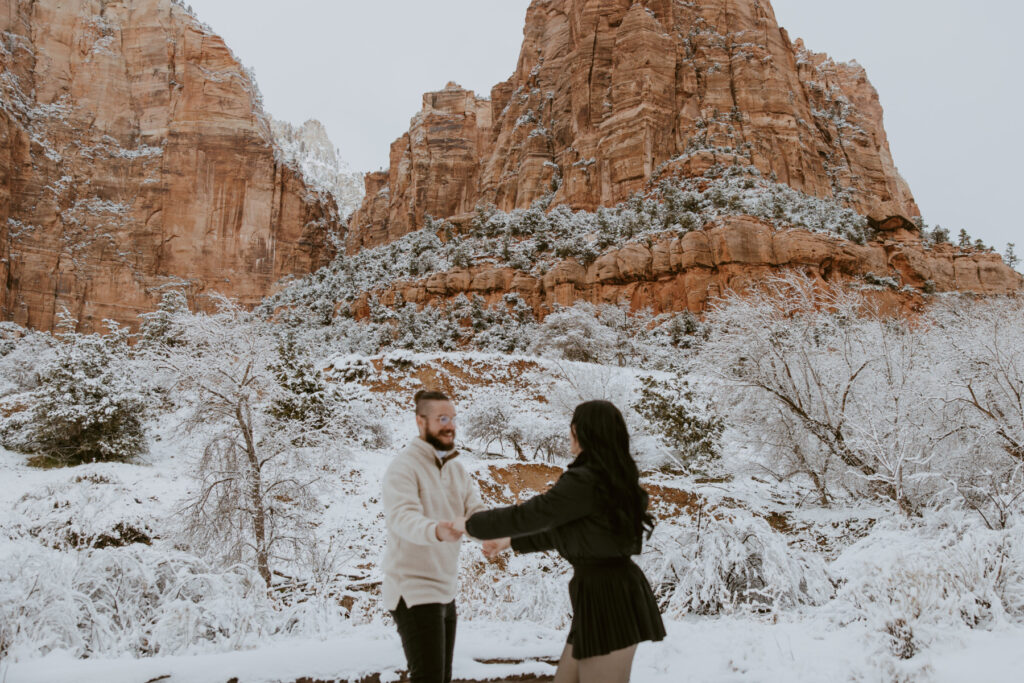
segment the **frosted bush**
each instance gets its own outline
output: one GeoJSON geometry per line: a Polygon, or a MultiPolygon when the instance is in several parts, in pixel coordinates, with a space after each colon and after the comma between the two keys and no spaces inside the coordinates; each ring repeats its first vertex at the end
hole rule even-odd
{"type": "Polygon", "coordinates": [[[946,350],[943,395],[948,420],[963,430],[960,453],[949,476],[966,504],[976,511],[991,528],[1003,528],[1020,513],[1024,500],[1024,403],[1021,398],[1024,394],[1024,297],[1002,297],[979,300],[962,296],[951,296],[930,312],[937,345],[946,350]]]}
{"type": "Polygon", "coordinates": [[[1024,527],[1016,526],[1006,530],[990,531],[948,512],[941,512],[914,526],[892,523],[877,526],[869,536],[845,550],[831,567],[832,575],[843,584],[837,594],[836,609],[843,621],[862,619],[884,630],[892,624],[905,624],[923,644],[929,632],[940,626],[983,628],[1024,621],[1024,527]]]}
{"type": "Polygon", "coordinates": [[[642,558],[642,564],[666,613],[677,617],[692,613],[705,615],[736,612],[743,610],[764,611],[790,608],[799,605],[818,605],[829,599],[832,589],[822,559],[789,545],[785,537],[771,528],[766,521],[742,510],[719,509],[704,510],[695,520],[685,517],[658,524],[642,558]]]}
{"type": "Polygon", "coordinates": [[[512,448],[516,457],[520,459],[543,459],[550,462],[568,453],[567,445],[568,421],[562,422],[557,415],[546,414],[538,415],[535,411],[524,411],[520,400],[510,393],[493,391],[471,401],[463,419],[465,426],[464,436],[486,451],[496,442],[501,449],[506,445],[512,448]]]}
{"type": "Polygon", "coordinates": [[[23,328],[11,322],[2,322],[0,326],[0,397],[29,391],[37,387],[38,379],[37,375],[39,368],[52,360],[55,341],[50,335],[23,328]]]}
{"type": "Polygon", "coordinates": [[[369,614],[369,594],[353,594],[339,584],[299,587],[270,594],[256,570],[238,565],[218,571],[196,556],[169,549],[135,545],[124,548],[54,551],[29,541],[3,542],[0,569],[0,646],[12,660],[31,658],[62,650],[77,658],[166,655],[218,651],[231,651],[265,644],[267,638],[279,635],[319,635],[339,627],[349,619],[343,602],[369,614]]]}
{"type": "Polygon", "coordinates": [[[647,430],[658,438],[669,453],[673,461],[690,471],[707,471],[721,457],[721,445],[724,423],[714,412],[706,396],[696,391],[684,377],[661,379],[649,377],[640,377],[641,386],[638,399],[633,405],[634,410],[645,419],[647,430]]]}
{"type": "Polygon", "coordinates": [[[578,403],[595,400],[604,400],[612,402],[622,411],[628,426],[633,427],[636,422],[636,415],[629,408],[636,393],[636,378],[630,373],[624,373],[618,368],[596,364],[574,363],[557,363],[551,389],[548,398],[551,404],[565,419],[567,425],[578,403]]]}
{"type": "Polygon", "coordinates": [[[329,386],[333,403],[331,424],[324,432],[321,443],[328,447],[337,447],[340,442],[371,449],[385,448],[392,444],[393,437],[390,423],[383,417],[379,403],[367,388],[361,384],[347,383],[340,383],[329,386]]]}
{"type": "Polygon", "coordinates": [[[595,363],[611,361],[618,352],[617,337],[611,329],[599,320],[597,307],[586,303],[578,303],[572,307],[559,310],[547,316],[538,331],[530,351],[539,355],[547,355],[572,361],[595,363]]]}
{"type": "Polygon", "coordinates": [[[24,531],[49,547],[63,549],[82,547],[107,547],[141,543],[148,544],[156,534],[155,529],[156,523],[152,508],[154,501],[144,501],[114,476],[95,472],[74,476],[62,482],[31,491],[20,498],[14,506],[14,512],[24,531]]]}
{"type": "Polygon", "coordinates": [[[947,374],[939,370],[953,361],[925,319],[913,324],[879,315],[864,296],[839,284],[822,285],[809,275],[792,273],[764,280],[744,295],[729,294],[709,317],[707,341],[700,348],[697,365],[710,369],[717,379],[717,397],[737,435],[761,457],[761,468],[781,481],[804,477],[815,489],[820,504],[828,505],[837,489],[894,501],[905,514],[942,500],[965,427],[942,400],[947,374]]]}
{"type": "Polygon", "coordinates": [[[240,568],[217,574],[195,557],[171,551],[134,546],[128,548],[61,552],[44,549],[35,544],[13,543],[4,548],[5,561],[0,566],[0,622],[6,624],[11,635],[9,646],[12,659],[27,658],[62,649],[78,657],[166,654],[180,653],[202,643],[227,649],[254,642],[255,637],[281,629],[279,618],[266,595],[265,585],[254,571],[240,568]]]}
{"type": "Polygon", "coordinates": [[[572,612],[568,593],[569,565],[552,553],[535,553],[524,555],[506,553],[495,562],[489,563],[484,560],[478,547],[473,547],[461,554],[458,602],[460,618],[483,619],[504,622],[529,622],[552,628],[563,628],[568,626],[572,612]]]}

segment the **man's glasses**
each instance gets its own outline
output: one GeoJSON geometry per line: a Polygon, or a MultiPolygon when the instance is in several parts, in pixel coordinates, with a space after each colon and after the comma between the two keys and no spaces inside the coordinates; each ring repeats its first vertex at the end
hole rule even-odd
{"type": "MultiPolygon", "coordinates": [[[[443,426],[453,425],[456,421],[456,417],[452,416],[442,415],[437,418],[438,423],[443,426]]],[[[429,417],[421,414],[420,417],[429,420],[429,417]]]]}

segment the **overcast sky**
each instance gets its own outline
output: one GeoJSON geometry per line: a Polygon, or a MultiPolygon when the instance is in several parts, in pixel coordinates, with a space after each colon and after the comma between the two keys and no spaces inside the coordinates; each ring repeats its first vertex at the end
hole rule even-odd
{"type": "MultiPolygon", "coordinates": [[[[802,36],[810,49],[861,63],[880,94],[890,144],[897,166],[910,185],[929,225],[941,224],[955,234],[961,227],[1002,251],[1006,242],[1015,242],[1024,253],[1024,231],[1017,199],[1024,194],[1024,138],[1017,128],[1024,102],[1017,37],[1024,20],[1024,3],[1000,0],[861,0],[855,3],[819,0],[772,0],[778,21],[794,39],[802,36]]],[[[408,129],[409,119],[420,109],[422,92],[440,89],[450,80],[487,95],[493,85],[509,77],[516,66],[528,0],[289,0],[190,0],[199,17],[223,37],[243,63],[254,68],[269,113],[298,124],[308,118],[319,118],[346,160],[358,171],[385,167],[390,143],[408,129]]]]}

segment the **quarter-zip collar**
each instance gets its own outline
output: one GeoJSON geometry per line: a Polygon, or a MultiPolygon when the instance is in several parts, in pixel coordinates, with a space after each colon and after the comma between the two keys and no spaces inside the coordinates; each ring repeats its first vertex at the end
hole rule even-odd
{"type": "Polygon", "coordinates": [[[434,447],[420,437],[416,437],[411,444],[411,449],[416,453],[417,457],[422,457],[432,462],[437,466],[439,470],[443,470],[444,465],[459,455],[458,450],[453,450],[445,457],[439,458],[434,447]]]}

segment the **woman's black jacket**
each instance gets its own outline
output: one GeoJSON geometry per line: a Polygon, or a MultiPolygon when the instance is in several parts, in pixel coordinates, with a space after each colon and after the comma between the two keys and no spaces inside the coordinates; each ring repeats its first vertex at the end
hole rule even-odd
{"type": "Polygon", "coordinates": [[[522,553],[556,550],[572,563],[626,557],[641,553],[641,538],[631,531],[616,532],[612,522],[612,507],[626,502],[610,500],[603,482],[604,474],[587,464],[587,455],[581,454],[566,470],[551,489],[519,505],[509,506],[476,513],[467,520],[466,527],[468,534],[480,540],[511,537],[513,549],[522,553]]]}

